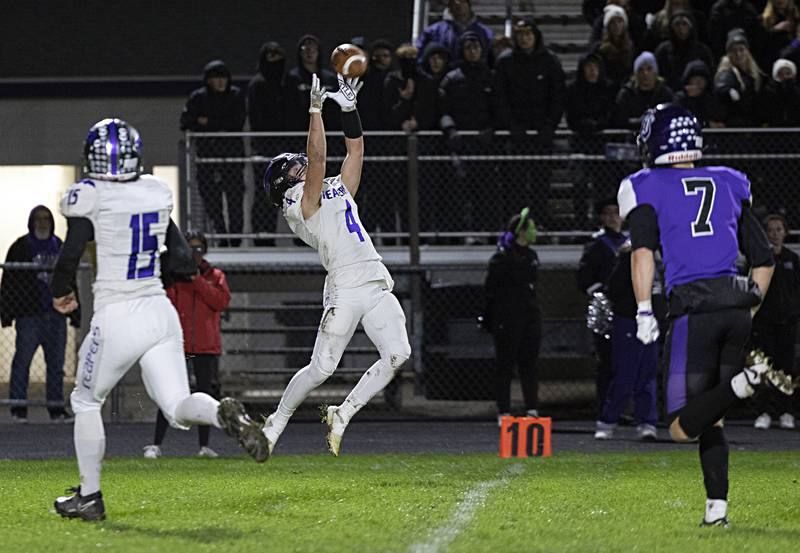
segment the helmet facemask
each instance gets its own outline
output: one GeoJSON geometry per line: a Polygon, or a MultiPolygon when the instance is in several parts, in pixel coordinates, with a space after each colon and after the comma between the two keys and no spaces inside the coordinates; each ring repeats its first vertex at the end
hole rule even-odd
{"type": "Polygon", "coordinates": [[[127,181],[137,179],[142,174],[141,153],[141,141],[138,131],[123,120],[109,118],[96,123],[90,130],[84,145],[84,163],[83,172],[87,177],[115,181],[127,181]]]}

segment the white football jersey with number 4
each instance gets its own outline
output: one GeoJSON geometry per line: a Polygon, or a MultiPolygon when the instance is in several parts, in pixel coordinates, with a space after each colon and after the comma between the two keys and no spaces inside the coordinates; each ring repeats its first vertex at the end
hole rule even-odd
{"type": "Polygon", "coordinates": [[[146,296],[163,295],[164,291],[160,277],[160,253],[164,247],[173,201],[171,192],[164,182],[150,175],[143,175],[134,181],[120,182],[95,179],[85,179],[72,185],[62,199],[60,209],[65,217],[86,217],[93,223],[96,248],[96,278],[93,286],[95,311],[108,304],[146,296]]]}
{"type": "Polygon", "coordinates": [[[317,250],[322,264],[329,274],[326,284],[326,289],[335,284],[339,287],[351,288],[372,281],[384,280],[389,289],[393,287],[393,282],[370,238],[359,219],[357,206],[342,180],[340,175],[323,179],[320,207],[314,215],[306,220],[302,214],[301,201],[304,190],[304,183],[300,183],[285,192],[282,212],[292,231],[307,244],[317,250]]]}

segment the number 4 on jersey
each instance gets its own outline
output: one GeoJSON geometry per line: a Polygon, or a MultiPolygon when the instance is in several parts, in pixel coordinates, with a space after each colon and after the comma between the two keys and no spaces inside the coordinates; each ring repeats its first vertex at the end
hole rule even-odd
{"type": "Polygon", "coordinates": [[[349,201],[345,200],[346,202],[345,220],[347,228],[350,233],[356,233],[358,237],[360,242],[364,242],[364,239],[361,228],[352,211],[352,207],[349,201]]]}

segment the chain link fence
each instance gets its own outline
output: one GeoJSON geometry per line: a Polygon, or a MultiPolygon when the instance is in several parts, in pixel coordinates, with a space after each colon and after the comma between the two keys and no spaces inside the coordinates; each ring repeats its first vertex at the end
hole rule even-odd
{"type": "MultiPolygon", "coordinates": [[[[53,418],[64,412],[65,400],[73,387],[79,346],[83,335],[81,319],[91,317],[91,293],[81,295],[82,312],[72,317],[65,317],[52,310],[49,294],[43,293],[43,287],[48,286],[52,276],[52,266],[35,263],[0,263],[2,278],[2,310],[3,326],[0,332],[0,404],[8,407],[19,420],[27,419],[30,406],[45,407],[53,418]]],[[[89,267],[82,267],[78,275],[79,285],[82,290],[88,289],[89,267]]]]}
{"type": "MultiPolygon", "coordinates": [[[[510,215],[529,205],[545,243],[581,242],[595,227],[594,204],[615,194],[621,178],[641,168],[632,131],[607,131],[590,137],[559,130],[552,148],[539,145],[535,132],[529,132],[524,140],[514,142],[506,131],[499,131],[491,138],[464,130],[457,143],[447,142],[439,132],[424,132],[412,135],[395,132],[374,132],[365,134],[366,155],[358,201],[363,222],[379,244],[402,245],[417,231],[421,244],[462,244],[491,243],[510,215]],[[418,229],[409,228],[411,221],[418,221],[418,229]]],[[[213,236],[217,245],[239,244],[272,245],[291,236],[282,218],[268,202],[261,181],[267,161],[283,151],[305,151],[306,133],[186,133],[185,166],[186,215],[192,226],[213,236]]],[[[780,213],[787,217],[792,228],[800,227],[800,193],[796,184],[800,167],[800,129],[706,129],[705,164],[727,165],[749,174],[758,213],[780,213]]],[[[328,133],[328,175],[336,174],[346,153],[340,133],[328,133]]]]}

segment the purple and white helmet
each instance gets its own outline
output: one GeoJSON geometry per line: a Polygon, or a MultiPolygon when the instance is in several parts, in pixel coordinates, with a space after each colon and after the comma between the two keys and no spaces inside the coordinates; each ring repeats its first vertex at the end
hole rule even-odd
{"type": "Polygon", "coordinates": [[[702,128],[696,117],[689,111],[677,104],[660,104],[650,109],[643,116],[639,133],[636,138],[637,144],[644,166],[665,165],[695,161],[702,157],[703,145],[702,128]]]}
{"type": "Polygon", "coordinates": [[[83,171],[84,175],[93,178],[115,181],[125,181],[137,179],[142,174],[141,151],[141,141],[138,131],[123,120],[112,118],[107,118],[96,123],[90,129],[84,145],[84,164],[83,171]]]}

